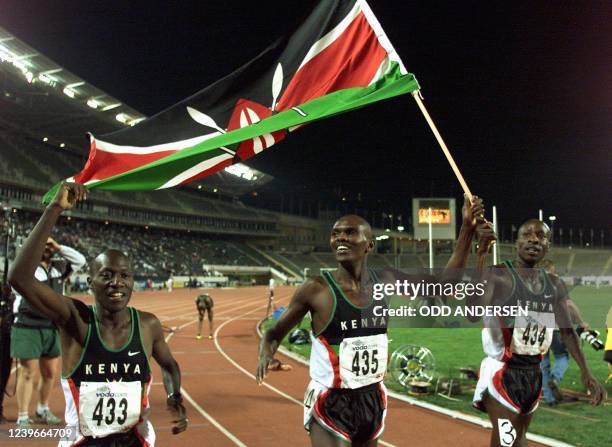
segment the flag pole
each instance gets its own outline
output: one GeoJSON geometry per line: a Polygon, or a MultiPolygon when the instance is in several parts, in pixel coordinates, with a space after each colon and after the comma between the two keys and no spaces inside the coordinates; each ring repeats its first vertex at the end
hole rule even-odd
{"type": "Polygon", "coordinates": [[[434,261],[433,245],[432,212],[432,207],[428,207],[428,236],[429,258],[429,265],[430,273],[433,273],[434,261]]]}
{"type": "Polygon", "coordinates": [[[459,182],[463,190],[467,196],[471,203],[472,199],[472,194],[465,180],[438,130],[425,107],[425,106],[421,98],[420,90],[417,90],[411,93],[424,116],[438,142],[440,146],[459,182]]]}
{"type": "MultiPolygon", "coordinates": [[[[493,229],[496,235],[498,233],[497,216],[497,210],[495,205],[493,205],[492,210],[492,219],[493,229]]],[[[498,255],[497,244],[493,244],[493,263],[494,265],[498,264],[498,255]]]]}

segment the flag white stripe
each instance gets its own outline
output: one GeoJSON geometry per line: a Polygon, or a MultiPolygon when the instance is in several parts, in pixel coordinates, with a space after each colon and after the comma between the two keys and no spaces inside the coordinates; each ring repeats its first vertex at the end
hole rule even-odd
{"type": "Polygon", "coordinates": [[[357,3],[364,14],[368,22],[374,31],[382,47],[387,51],[389,59],[398,63],[400,68],[400,74],[405,75],[408,73],[403,63],[381,25],[368,4],[366,0],[357,0],[357,3]]]}
{"type": "Polygon", "coordinates": [[[298,70],[331,44],[345,31],[360,12],[360,3],[358,0],[352,9],[342,21],[333,29],[312,45],[301,64],[298,70]]]}
{"type": "Polygon", "coordinates": [[[143,155],[166,151],[173,150],[178,151],[190,147],[219,135],[221,135],[221,132],[216,131],[209,134],[189,139],[145,147],[131,146],[125,146],[119,145],[96,139],[92,134],[91,137],[95,142],[96,149],[106,152],[120,154],[122,153],[138,155],[143,155]]]}
{"type": "Polygon", "coordinates": [[[390,66],[390,61],[388,56],[384,58],[369,84],[368,83],[368,87],[380,79],[388,70],[390,66]]]}
{"type": "Polygon", "coordinates": [[[194,166],[184,171],[178,175],[172,178],[162,185],[155,189],[163,189],[173,187],[178,185],[199,173],[209,169],[222,162],[233,159],[232,155],[225,153],[201,162],[194,166]]]}

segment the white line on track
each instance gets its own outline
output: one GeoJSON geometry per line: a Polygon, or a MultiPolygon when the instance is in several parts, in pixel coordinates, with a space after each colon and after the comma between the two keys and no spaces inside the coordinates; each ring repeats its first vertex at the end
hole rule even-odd
{"type": "MultiPolygon", "coordinates": [[[[229,356],[225,352],[221,347],[218,342],[218,334],[223,327],[233,321],[239,319],[256,311],[260,310],[264,305],[238,316],[230,319],[221,324],[215,331],[214,340],[215,345],[219,351],[229,362],[246,375],[255,380],[255,375],[254,375],[240,365],[229,356]]],[[[261,384],[266,387],[289,400],[299,405],[303,406],[302,402],[296,399],[280,390],[264,382],[261,384]]]]}
{"type": "MultiPolygon", "coordinates": [[[[240,365],[228,355],[227,355],[218,342],[218,335],[222,328],[233,321],[240,319],[266,306],[259,306],[259,307],[236,317],[231,318],[220,325],[215,331],[214,338],[215,345],[221,354],[238,369],[248,376],[255,380],[255,376],[240,365]]],[[[300,401],[285,393],[279,389],[263,381],[262,385],[285,398],[303,407],[303,402],[300,401]]],[[[387,447],[396,447],[394,445],[379,439],[380,444],[387,447]]]]}
{"type": "MultiPolygon", "coordinates": [[[[181,392],[189,403],[206,419],[237,446],[242,447],[246,447],[246,445],[235,436],[201,407],[188,393],[185,388],[181,387],[181,392]]],[[[252,301],[242,306],[233,308],[225,312],[221,312],[220,314],[225,314],[231,311],[256,304],[257,303],[252,301]]],[[[195,319],[179,326],[178,328],[181,329],[195,323],[199,320],[195,319]]],[[[166,343],[170,340],[174,334],[172,331],[166,338],[166,343]]],[[[266,306],[263,306],[259,306],[249,313],[266,306]]],[[[217,345],[216,337],[218,332],[218,328],[215,334],[215,344],[217,345]]]]}
{"type": "Polygon", "coordinates": [[[219,423],[197,403],[187,392],[184,388],[181,388],[181,392],[185,397],[188,402],[203,416],[229,439],[236,445],[240,447],[246,447],[246,444],[243,443],[224,427],[219,423]]]}

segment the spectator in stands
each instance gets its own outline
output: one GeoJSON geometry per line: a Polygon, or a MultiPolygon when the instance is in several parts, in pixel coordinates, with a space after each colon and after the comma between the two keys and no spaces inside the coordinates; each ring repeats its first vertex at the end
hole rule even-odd
{"type": "MultiPolygon", "coordinates": [[[[60,351],[58,330],[52,322],[33,308],[21,295],[17,294],[14,304],[14,321],[11,333],[11,357],[17,359],[21,367],[17,371],[17,382],[16,393],[18,405],[17,428],[28,428],[32,422],[29,416],[28,410],[33,390],[33,385],[36,368],[40,373],[40,378],[38,386],[38,402],[35,419],[39,422],[43,422],[53,426],[63,422],[49,410],[49,395],[57,373],[60,351]]],[[[58,293],[62,294],[65,275],[53,265],[52,260],[56,254],[65,259],[69,264],[74,272],[80,270],[86,263],[85,257],[75,249],[59,244],[53,239],[49,237],[39,265],[35,272],[35,277],[40,281],[46,283],[58,293]]]]}

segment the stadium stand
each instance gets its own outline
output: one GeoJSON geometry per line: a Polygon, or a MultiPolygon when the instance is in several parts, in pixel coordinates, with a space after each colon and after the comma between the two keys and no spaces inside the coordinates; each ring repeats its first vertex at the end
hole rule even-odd
{"type": "Polygon", "coordinates": [[[609,251],[593,251],[591,252],[576,252],[575,258],[573,264],[573,268],[567,273],[574,276],[599,276],[604,274],[604,269],[611,255],[609,251]]]}

